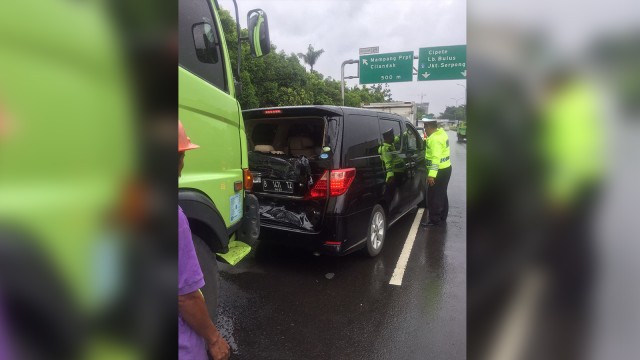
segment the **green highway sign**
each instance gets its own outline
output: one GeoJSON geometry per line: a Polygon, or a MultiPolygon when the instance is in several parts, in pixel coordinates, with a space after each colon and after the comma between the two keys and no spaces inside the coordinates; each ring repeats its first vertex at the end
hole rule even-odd
{"type": "Polygon", "coordinates": [[[360,84],[371,84],[397,82],[409,82],[413,81],[413,66],[414,54],[412,50],[407,52],[403,52],[380,54],[366,55],[360,56],[359,73],[360,84]]]}
{"type": "Polygon", "coordinates": [[[418,81],[445,80],[451,80],[466,79],[466,45],[457,45],[455,46],[427,47],[419,49],[418,72],[418,81]]]}

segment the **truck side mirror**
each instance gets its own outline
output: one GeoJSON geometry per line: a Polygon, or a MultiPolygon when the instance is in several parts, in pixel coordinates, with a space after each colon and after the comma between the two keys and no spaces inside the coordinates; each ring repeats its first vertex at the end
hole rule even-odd
{"type": "Polygon", "coordinates": [[[248,34],[251,54],[256,57],[260,57],[269,53],[271,48],[270,45],[270,41],[267,15],[263,10],[259,9],[253,9],[247,13],[248,34]]]}

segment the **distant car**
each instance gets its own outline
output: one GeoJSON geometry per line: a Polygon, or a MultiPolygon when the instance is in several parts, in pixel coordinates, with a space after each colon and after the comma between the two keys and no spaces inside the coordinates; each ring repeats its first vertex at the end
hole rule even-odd
{"type": "Polygon", "coordinates": [[[383,247],[388,227],[417,206],[426,206],[426,177],[425,142],[414,126],[399,115],[355,108],[328,106],[298,106],[248,110],[243,112],[249,145],[249,165],[254,181],[253,191],[259,199],[261,233],[275,235],[264,238],[326,254],[341,255],[362,249],[370,256],[377,256],[383,247]]]}

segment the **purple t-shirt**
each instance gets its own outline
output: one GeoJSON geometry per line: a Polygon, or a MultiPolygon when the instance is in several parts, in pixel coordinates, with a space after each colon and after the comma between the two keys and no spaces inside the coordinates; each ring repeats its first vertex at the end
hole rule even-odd
{"type": "MultiPolygon", "coordinates": [[[[178,207],[178,295],[184,295],[198,290],[203,287],[205,283],[195,250],[187,218],[180,207],[178,207]]],[[[199,336],[183,319],[179,313],[178,320],[178,358],[182,360],[208,360],[204,339],[199,336]]]]}
{"type": "Polygon", "coordinates": [[[10,344],[9,333],[8,325],[6,323],[6,319],[4,315],[6,310],[2,305],[2,297],[0,292],[0,360],[8,359],[12,359],[14,358],[9,345],[10,344]]]}

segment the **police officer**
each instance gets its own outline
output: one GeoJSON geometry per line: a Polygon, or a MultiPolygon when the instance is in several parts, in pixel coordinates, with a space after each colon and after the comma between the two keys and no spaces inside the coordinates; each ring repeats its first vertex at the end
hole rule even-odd
{"type": "Polygon", "coordinates": [[[428,192],[427,196],[428,206],[428,222],[421,225],[434,226],[442,225],[446,222],[449,208],[447,190],[452,170],[450,158],[450,152],[448,135],[442,128],[438,128],[437,120],[433,119],[425,122],[425,131],[427,135],[427,147],[425,155],[427,161],[428,179],[428,192]]]}
{"type": "Polygon", "coordinates": [[[394,153],[396,150],[394,143],[395,142],[393,129],[389,129],[383,133],[383,143],[379,147],[378,152],[384,165],[386,173],[386,179],[387,183],[391,183],[394,179],[394,170],[395,164],[394,157],[394,153]]]}

